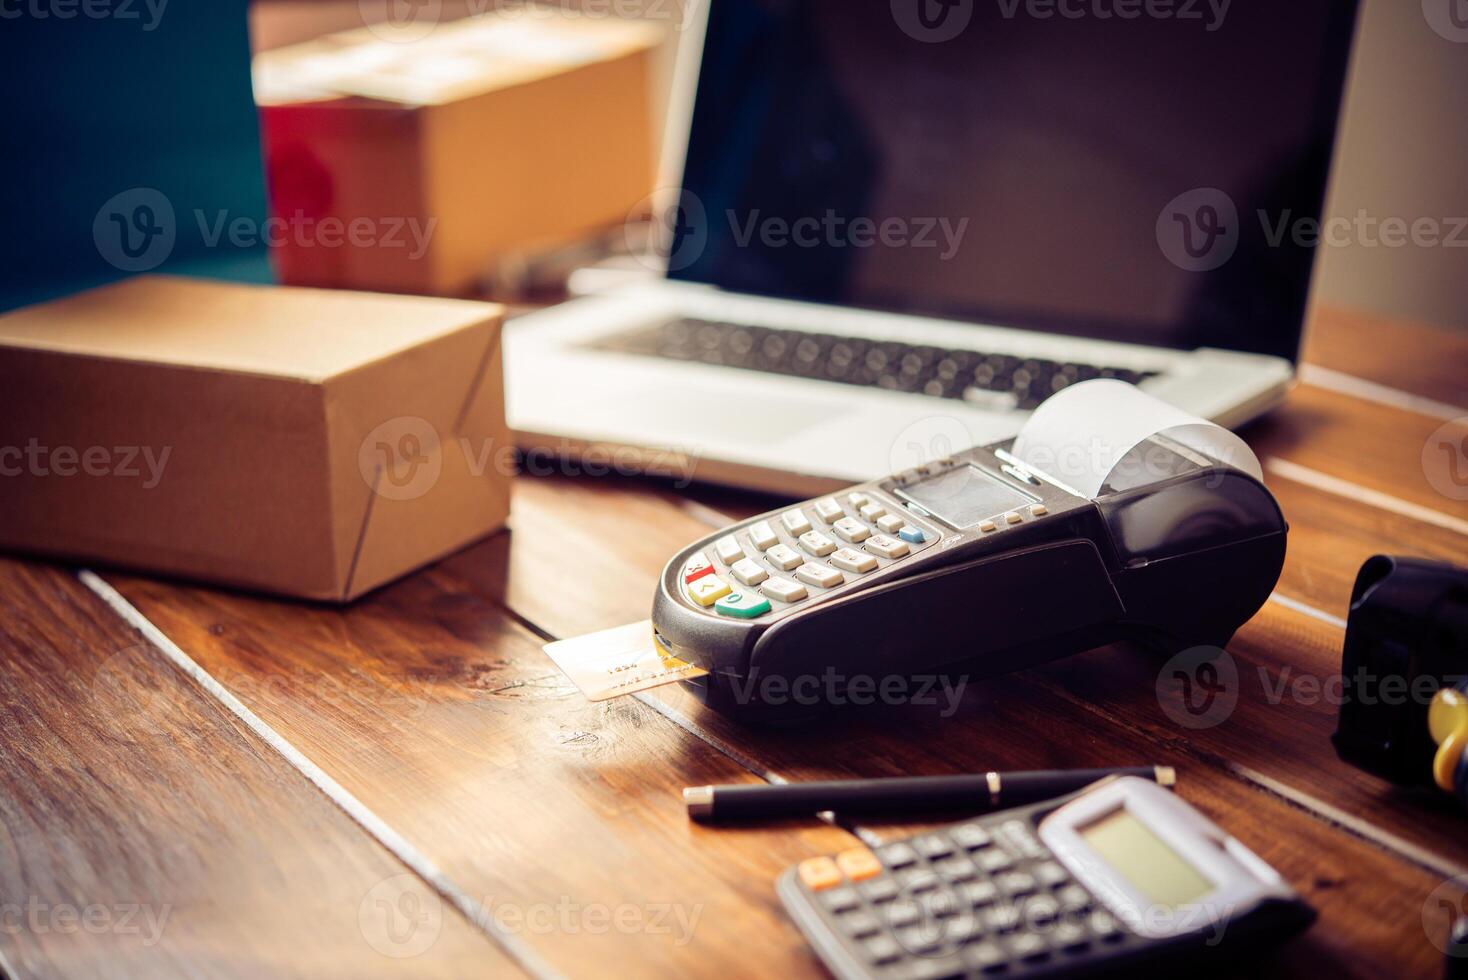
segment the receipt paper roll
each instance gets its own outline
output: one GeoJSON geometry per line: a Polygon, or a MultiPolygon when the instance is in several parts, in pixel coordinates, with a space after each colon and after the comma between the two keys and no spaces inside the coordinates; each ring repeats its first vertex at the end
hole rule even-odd
{"type": "Polygon", "coordinates": [[[1239,437],[1224,428],[1176,408],[1121,380],[1097,379],[1068,386],[1039,405],[1016,438],[1010,453],[1031,469],[1091,499],[1096,497],[1117,465],[1147,438],[1158,435],[1260,479],[1263,473],[1255,454],[1239,437]]]}

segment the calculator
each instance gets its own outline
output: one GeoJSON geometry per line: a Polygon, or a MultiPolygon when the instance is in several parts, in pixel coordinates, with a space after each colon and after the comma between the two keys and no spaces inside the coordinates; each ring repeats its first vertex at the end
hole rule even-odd
{"type": "Polygon", "coordinates": [[[1222,647],[1268,598],[1283,565],[1287,526],[1273,495],[1253,475],[1156,435],[1133,450],[1146,467],[1122,467],[1093,500],[1020,463],[1007,441],[973,448],[812,500],[785,506],[713,533],[673,556],[662,573],[650,616],[662,653],[708,671],[693,687],[709,706],[735,715],[814,714],[829,704],[804,704],[789,692],[814,692],[832,706],[858,685],[881,686],[887,678],[923,674],[953,665],[970,678],[1007,672],[1119,640],[1135,640],[1169,655],[1194,646],[1222,647]]]}
{"type": "Polygon", "coordinates": [[[1134,777],[1113,777],[1067,797],[1000,812],[872,849],[861,847],[803,861],[780,876],[776,893],[829,971],[841,979],[943,980],[970,977],[1056,977],[1185,965],[1215,946],[1236,954],[1305,928],[1315,914],[1268,864],[1194,808],[1156,783],[1134,777]]]}

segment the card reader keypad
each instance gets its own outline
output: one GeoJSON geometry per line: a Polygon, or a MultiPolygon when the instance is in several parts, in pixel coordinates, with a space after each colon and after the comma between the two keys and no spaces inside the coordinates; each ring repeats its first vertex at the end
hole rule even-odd
{"type": "Polygon", "coordinates": [[[858,847],[834,856],[808,859],[792,869],[796,898],[786,894],[785,904],[819,949],[836,945],[872,977],[904,978],[1014,977],[1079,970],[1140,940],[1120,924],[1042,844],[1027,821],[991,819],[958,825],[870,850],[858,847]]]}
{"type": "Polygon", "coordinates": [[[857,491],[821,498],[727,532],[687,559],[679,576],[686,599],[709,615],[748,619],[817,599],[827,591],[857,581],[891,563],[908,558],[937,540],[937,534],[915,527],[898,503],[867,492],[857,491]]]}

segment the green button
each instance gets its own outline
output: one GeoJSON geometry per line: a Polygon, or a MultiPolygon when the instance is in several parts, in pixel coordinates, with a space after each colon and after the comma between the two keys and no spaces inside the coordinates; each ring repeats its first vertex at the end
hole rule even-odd
{"type": "Polygon", "coordinates": [[[717,600],[715,607],[716,612],[723,615],[740,618],[753,618],[770,611],[771,607],[768,600],[757,594],[738,592],[733,592],[717,600]]]}

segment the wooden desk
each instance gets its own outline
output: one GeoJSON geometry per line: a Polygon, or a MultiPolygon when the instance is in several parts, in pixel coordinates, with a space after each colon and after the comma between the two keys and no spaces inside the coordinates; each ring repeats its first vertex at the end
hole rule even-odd
{"type": "Polygon", "coordinates": [[[909,826],[807,822],[713,830],[687,822],[678,790],[686,784],[1157,762],[1180,768],[1180,791],[1282,870],[1321,912],[1308,934],[1260,960],[1257,975],[1438,976],[1448,901],[1460,901],[1468,870],[1468,819],[1445,800],[1399,791],[1336,761],[1328,740],[1336,715],[1330,702],[1350,581],[1365,556],[1389,550],[1468,562],[1468,505],[1433,489],[1422,459],[1425,440],[1467,401],[1468,337],[1334,313],[1314,324],[1303,380],[1283,408],[1247,431],[1292,525],[1289,558],[1275,597],[1229,646],[1239,674],[1238,706],[1221,725],[1193,730],[1172,723],[1154,692],[1160,664],[1138,650],[1115,646],[970,687],[952,719],[913,705],[858,712],[813,729],[746,730],[708,713],[677,687],[604,704],[586,703],[539,651],[544,641],[645,617],[657,571],[678,547],[714,526],[769,505],[747,495],[634,481],[521,478],[511,530],[340,611],[113,573],[93,581],[64,566],[0,560],[0,968],[16,976],[129,976],[822,975],[771,891],[775,874],[797,859],[911,831],[909,826]],[[150,625],[141,633],[88,586],[113,587],[150,625]],[[173,644],[213,680],[187,676],[153,644],[173,644]]]}

